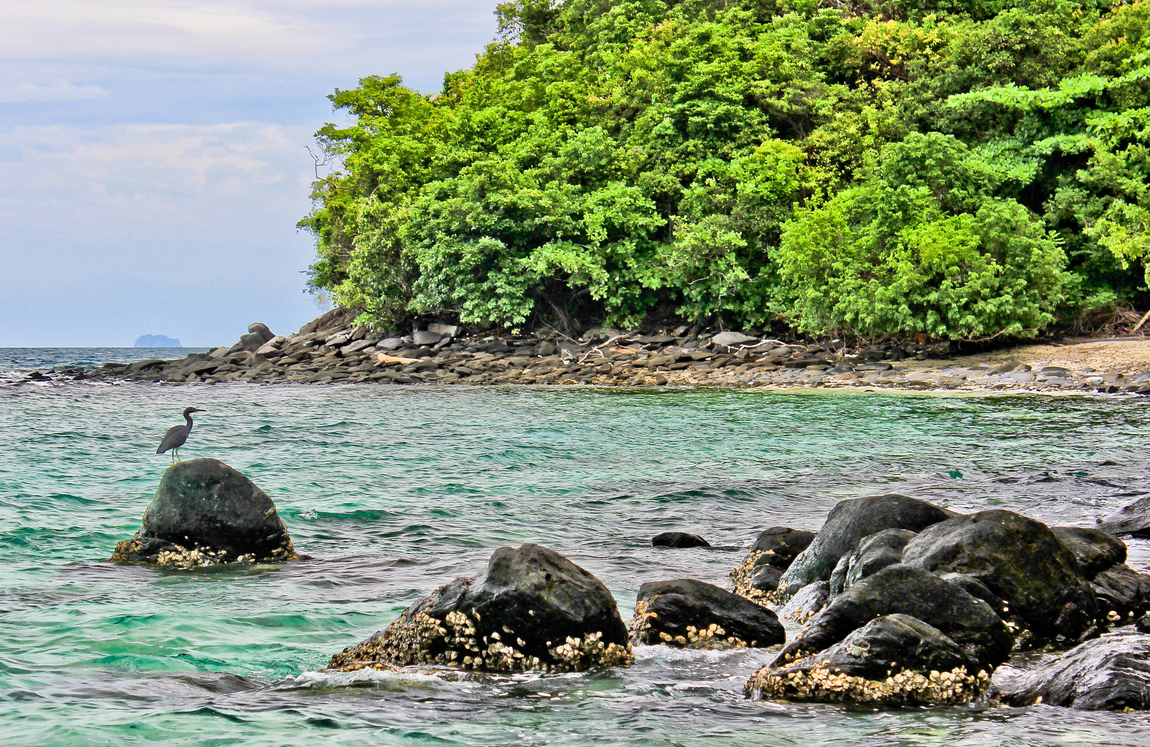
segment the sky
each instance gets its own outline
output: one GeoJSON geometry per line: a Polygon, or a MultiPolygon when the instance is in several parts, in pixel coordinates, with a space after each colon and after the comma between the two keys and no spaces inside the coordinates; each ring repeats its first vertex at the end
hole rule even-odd
{"type": "Polygon", "coordinates": [[[343,113],[333,113],[327,95],[368,75],[400,74],[408,85],[430,94],[440,89],[444,73],[469,67],[496,32],[493,0],[3,0],[0,27],[0,347],[131,346],[141,334],[167,335],[191,347],[234,343],[252,321],[263,321],[277,334],[290,334],[324,309],[306,290],[306,270],[315,255],[312,237],[295,226],[309,212],[315,131],[328,122],[346,122],[343,113]]]}

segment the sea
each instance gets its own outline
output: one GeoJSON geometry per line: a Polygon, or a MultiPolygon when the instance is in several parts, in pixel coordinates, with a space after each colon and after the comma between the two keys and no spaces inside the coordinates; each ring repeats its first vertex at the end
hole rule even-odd
{"type": "MultiPolygon", "coordinates": [[[[771,650],[701,651],[639,646],[632,667],[572,674],[336,673],[323,671],[331,655],[387,626],[404,607],[456,577],[480,573],[495,548],[531,542],[559,551],[604,581],[628,620],[642,582],[689,577],[722,585],[761,530],[778,525],[816,530],[838,500],[890,492],[912,495],[962,513],[1002,507],[1057,525],[1086,525],[1150,492],[1150,416],[1145,399],[1121,396],[949,395],[860,392],[347,385],[171,385],[72,381],[14,383],[24,371],[155,357],[183,357],[188,349],[0,349],[0,483],[0,745],[308,745],[766,746],[1150,745],[1150,720],[1145,713],[1078,712],[1046,705],[1014,709],[983,703],[954,707],[883,708],[747,700],[741,691],[747,678],[774,655],[771,650]],[[203,408],[181,456],[218,458],[240,470],[271,496],[305,560],[281,565],[180,570],[118,565],[108,560],[117,541],[132,536],[170,460],[155,447],[188,405],[203,408]],[[714,547],[674,550],[651,547],[651,536],[670,529],[698,533],[714,547]]],[[[1150,545],[1130,540],[1130,565],[1150,572],[1150,545]]]]}

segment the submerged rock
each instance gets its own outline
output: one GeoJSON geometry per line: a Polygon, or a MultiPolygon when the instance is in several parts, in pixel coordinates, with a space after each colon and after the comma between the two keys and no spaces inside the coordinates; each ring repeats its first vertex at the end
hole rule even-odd
{"type": "Polygon", "coordinates": [[[222,462],[212,459],[195,459],[173,465],[165,472],[154,499],[144,512],[141,527],[132,539],[118,543],[111,559],[118,561],[156,563],[161,565],[200,566],[226,562],[284,561],[298,559],[287,530],[270,498],[244,475],[222,462]]]}
{"type": "Polygon", "coordinates": [[[815,536],[814,532],[783,527],[772,527],[761,532],[745,559],[730,574],[734,592],[758,602],[770,603],[775,601],[775,592],[782,575],[798,555],[809,546],[815,536]]]}
{"type": "Polygon", "coordinates": [[[1136,632],[1110,635],[1086,642],[1035,668],[1023,671],[1003,669],[996,673],[990,692],[990,696],[1010,705],[1023,706],[1039,703],[1083,710],[1150,710],[1150,637],[1136,632]]]}
{"type": "Polygon", "coordinates": [[[775,613],[743,597],[698,580],[683,579],[679,580],[644,583],[640,588],[631,627],[631,638],[634,643],[654,645],[663,644],[682,647],[709,648],[765,647],[785,642],[785,632],[775,613]]]}
{"type": "Polygon", "coordinates": [[[950,518],[953,514],[928,502],[896,494],[891,494],[840,501],[830,512],[825,523],[809,546],[791,563],[779,584],[779,599],[785,599],[809,583],[820,580],[829,580],[836,565],[843,556],[855,550],[864,538],[887,529],[904,529],[917,532],[950,518]]]}
{"type": "Polygon", "coordinates": [[[874,619],[836,644],[816,654],[784,666],[768,665],[756,672],[745,685],[746,696],[756,699],[783,699],[825,702],[845,701],[896,705],[925,703],[936,704],[965,702],[978,695],[991,680],[988,672],[970,659],[963,648],[936,628],[908,615],[895,614],[874,619]]]}
{"type": "Polygon", "coordinates": [[[1073,644],[1090,634],[1096,622],[1096,595],[1078,574],[1074,555],[1045,524],[1009,511],[991,510],[949,519],[925,529],[906,546],[903,553],[903,564],[940,574],[955,572],[976,578],[1007,605],[1010,611],[1042,639],[1073,644]]]}
{"type": "Polygon", "coordinates": [[[488,671],[519,671],[526,670],[573,671],[631,664],[633,657],[626,628],[609,591],[596,577],[552,550],[528,543],[518,548],[503,547],[495,551],[483,576],[457,579],[407,608],[391,625],[361,643],[333,656],[328,667],[349,671],[371,666],[378,669],[414,665],[438,665],[488,671]]]}
{"type": "Polygon", "coordinates": [[[711,547],[710,543],[698,535],[682,532],[665,532],[659,534],[652,538],[652,546],[659,547],[666,547],[680,549],[698,547],[711,547]]]}

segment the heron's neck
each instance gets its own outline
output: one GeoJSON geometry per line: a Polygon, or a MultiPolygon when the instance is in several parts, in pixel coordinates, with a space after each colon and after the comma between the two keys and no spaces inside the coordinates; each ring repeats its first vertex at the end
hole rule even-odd
{"type": "Polygon", "coordinates": [[[185,416],[189,432],[192,428],[193,424],[193,420],[190,413],[186,413],[185,416]]]}

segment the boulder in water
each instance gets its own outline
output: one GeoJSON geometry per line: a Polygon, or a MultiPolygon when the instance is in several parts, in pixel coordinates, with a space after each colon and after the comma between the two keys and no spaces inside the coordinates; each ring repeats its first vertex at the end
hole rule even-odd
{"type": "Polygon", "coordinates": [[[861,540],[873,534],[888,529],[907,529],[915,533],[949,518],[954,514],[928,502],[897,494],[889,494],[841,501],[829,513],[826,521],[812,542],[790,565],[780,581],[778,592],[779,600],[784,600],[804,586],[819,580],[828,580],[840,559],[857,548],[861,540]]]}
{"type": "Polygon", "coordinates": [[[553,550],[527,543],[519,548],[502,547],[495,551],[482,577],[457,579],[407,608],[392,624],[363,642],[333,656],[328,667],[348,671],[368,667],[383,669],[415,665],[440,665],[476,670],[501,671],[573,671],[630,664],[634,661],[626,627],[619,615],[616,602],[601,581],[553,550]]]}
{"type": "Polygon", "coordinates": [[[199,566],[225,562],[248,562],[281,561],[298,559],[286,528],[270,498],[240,472],[215,459],[196,459],[174,464],[164,474],[155,497],[144,513],[141,526],[133,538],[117,544],[112,559],[118,561],[156,563],[162,565],[199,566]]]}
{"type": "Polygon", "coordinates": [[[745,685],[745,694],[756,699],[782,699],[825,702],[843,701],[897,705],[926,703],[935,704],[965,702],[978,695],[991,680],[988,672],[969,659],[963,648],[936,628],[908,615],[895,614],[877,618],[851,633],[842,641],[817,654],[783,666],[768,665],[756,672],[745,685]]]}
{"type": "Polygon", "coordinates": [[[1051,531],[1072,553],[1078,575],[1090,580],[1097,574],[1111,567],[1126,562],[1127,548],[1124,542],[1098,529],[1073,527],[1050,527],[1051,531]]]}
{"type": "Polygon", "coordinates": [[[828,581],[817,581],[802,588],[789,599],[779,612],[781,617],[800,623],[804,623],[825,608],[830,598],[830,587],[828,581]]]}
{"type": "Polygon", "coordinates": [[[1110,535],[1129,535],[1137,537],[1150,537],[1150,497],[1144,497],[1128,505],[1109,515],[1100,521],[1096,528],[1110,535]]]}
{"type": "Polygon", "coordinates": [[[990,696],[1012,706],[1025,706],[1039,703],[1083,710],[1150,710],[1150,636],[1133,632],[1109,635],[1086,642],[1033,669],[1026,670],[1002,669],[994,676],[990,696]]]}
{"type": "Polygon", "coordinates": [[[838,596],[804,628],[801,634],[783,648],[773,665],[785,666],[796,660],[819,652],[841,641],[854,631],[879,617],[896,614],[908,615],[936,628],[963,648],[968,658],[980,668],[992,668],[1006,659],[1011,650],[1012,638],[1006,624],[988,605],[957,586],[921,569],[897,564],[885,568],[855,584],[838,596]]]}
{"type": "Polygon", "coordinates": [[[730,574],[734,592],[758,602],[767,603],[775,601],[775,592],[782,575],[797,556],[810,545],[815,536],[814,532],[783,527],[771,527],[761,532],[745,559],[730,574]]]}
{"type": "Polygon", "coordinates": [[[631,634],[633,643],[698,648],[722,648],[765,647],[785,642],[785,632],[775,613],[747,599],[710,584],[690,579],[644,583],[640,588],[634,616],[631,623],[631,634]]]}
{"type": "Polygon", "coordinates": [[[885,567],[901,562],[902,552],[908,542],[914,537],[916,533],[903,529],[887,529],[865,538],[853,552],[841,558],[831,576],[829,585],[832,598],[858,581],[871,575],[885,567]]]}
{"type": "Polygon", "coordinates": [[[1093,633],[1096,615],[1096,595],[1080,576],[1074,555],[1045,524],[1009,511],[990,510],[950,519],[925,529],[907,544],[903,552],[903,564],[940,574],[954,572],[974,577],[1005,602],[1011,613],[1041,639],[1073,645],[1093,633]]]}
{"type": "Polygon", "coordinates": [[[652,538],[652,546],[681,549],[697,547],[711,547],[710,543],[699,535],[682,532],[673,531],[661,533],[652,538]]]}

